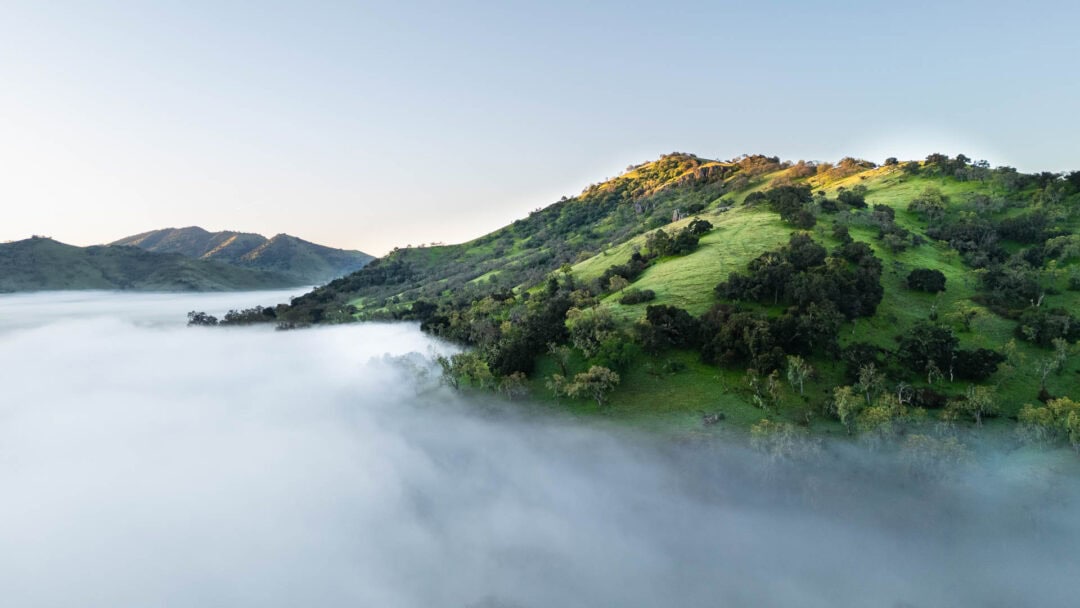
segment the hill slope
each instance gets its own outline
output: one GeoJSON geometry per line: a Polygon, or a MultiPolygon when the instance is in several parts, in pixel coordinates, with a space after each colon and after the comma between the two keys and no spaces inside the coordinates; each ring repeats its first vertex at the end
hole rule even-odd
{"type": "Polygon", "coordinates": [[[511,387],[523,372],[535,398],[551,399],[556,374],[568,380],[596,364],[617,370],[622,380],[603,405],[580,396],[561,401],[559,408],[584,414],[597,413],[687,429],[701,429],[701,412],[724,411],[730,424],[748,427],[766,416],[828,432],[856,432],[856,422],[904,428],[894,417],[955,420],[1018,417],[1023,406],[1063,396],[1080,397],[1080,358],[1073,355],[1080,332],[1080,235],[1080,173],[1023,175],[1012,169],[938,155],[916,162],[889,162],[883,166],[847,158],[837,164],[786,163],[762,155],[721,162],[675,153],[637,167],[476,240],[459,245],[398,250],[359,271],[295,300],[283,317],[299,323],[356,318],[418,319],[428,331],[473,346],[475,361],[449,369],[464,384],[511,387]],[[840,424],[835,390],[850,386],[866,403],[840,424]],[[790,376],[792,356],[806,363],[806,377],[790,376]],[[873,405],[890,395],[898,397],[892,405],[873,405]]]}
{"type": "Polygon", "coordinates": [[[311,284],[324,282],[357,271],[374,258],[364,252],[336,249],[316,244],[285,234],[279,234],[269,239],[259,234],[228,231],[210,232],[198,227],[157,229],[111,242],[115,246],[128,245],[159,253],[175,253],[191,258],[226,263],[245,268],[278,272],[292,276],[296,284],[311,284]]]}
{"type": "Polygon", "coordinates": [[[136,247],[111,246],[75,247],[46,238],[35,237],[20,241],[0,244],[0,292],[18,291],[104,289],[155,291],[220,291],[275,288],[298,285],[293,277],[279,273],[242,268],[210,261],[190,259],[181,255],[149,252],[136,247]]]}

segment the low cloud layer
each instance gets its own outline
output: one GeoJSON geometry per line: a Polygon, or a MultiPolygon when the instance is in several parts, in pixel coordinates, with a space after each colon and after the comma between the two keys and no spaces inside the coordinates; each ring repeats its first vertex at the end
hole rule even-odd
{"type": "Polygon", "coordinates": [[[943,484],[915,484],[887,463],[866,462],[866,453],[830,448],[830,456],[800,470],[779,471],[754,454],[714,444],[679,445],[532,416],[493,400],[470,402],[439,387],[419,354],[442,348],[408,325],[367,325],[287,332],[258,329],[189,329],[171,320],[191,309],[215,310],[270,302],[171,296],[154,306],[141,296],[84,295],[85,317],[53,295],[0,297],[0,592],[9,606],[521,606],[928,606],[1074,606],[1080,590],[1080,512],[1075,476],[1011,457],[965,471],[943,484]]]}

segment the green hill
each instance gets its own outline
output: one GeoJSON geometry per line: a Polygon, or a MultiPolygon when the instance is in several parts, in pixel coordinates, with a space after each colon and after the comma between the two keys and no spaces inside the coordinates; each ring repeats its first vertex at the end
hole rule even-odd
{"type": "Polygon", "coordinates": [[[0,292],[91,289],[157,291],[219,291],[275,288],[298,285],[293,277],[279,273],[241,268],[216,262],[190,259],[181,255],[149,252],[136,247],[118,246],[75,247],[48,238],[34,237],[26,240],[0,244],[0,292]]]}
{"type": "Polygon", "coordinates": [[[279,234],[269,239],[259,234],[228,231],[210,232],[198,227],[160,229],[116,240],[111,245],[128,245],[159,253],[175,253],[191,258],[225,263],[244,268],[277,272],[291,276],[296,284],[315,284],[325,282],[358,270],[374,258],[364,252],[336,249],[316,244],[285,234],[279,234]]]}
{"type": "Polygon", "coordinates": [[[509,394],[528,388],[534,398],[583,415],[599,414],[670,428],[701,430],[703,413],[724,412],[726,425],[746,428],[766,417],[832,434],[903,426],[898,420],[1015,420],[1024,405],[1080,396],[1080,362],[1073,352],[1080,333],[1080,235],[1080,174],[1026,173],[936,154],[917,162],[888,161],[884,166],[848,158],[836,164],[786,163],[774,157],[749,156],[725,162],[674,153],[636,167],[471,242],[448,246],[402,249],[294,301],[284,317],[295,323],[387,318],[420,320],[426,330],[473,347],[473,353],[447,366],[456,383],[501,388],[509,394]],[[558,387],[594,365],[616,370],[621,380],[607,399],[586,399],[587,385],[568,399],[558,387]],[[864,398],[844,417],[844,386],[864,398]]]}

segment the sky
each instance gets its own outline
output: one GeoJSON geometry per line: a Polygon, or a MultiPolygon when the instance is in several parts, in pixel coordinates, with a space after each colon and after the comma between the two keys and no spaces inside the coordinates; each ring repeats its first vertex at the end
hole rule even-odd
{"type": "Polygon", "coordinates": [[[886,157],[921,158],[932,152],[957,153],[1031,171],[1080,169],[1080,123],[1077,119],[1080,6],[1064,2],[720,2],[350,2],[5,2],[0,7],[0,241],[40,234],[78,245],[101,243],[155,228],[193,225],[273,234],[285,232],[324,244],[382,254],[396,246],[468,241],[626,168],[675,150],[726,160],[747,152],[830,162],[849,155],[880,162],[886,157]]]}

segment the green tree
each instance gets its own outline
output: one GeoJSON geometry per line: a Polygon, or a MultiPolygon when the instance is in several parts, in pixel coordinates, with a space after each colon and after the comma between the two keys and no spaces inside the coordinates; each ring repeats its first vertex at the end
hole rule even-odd
{"type": "Polygon", "coordinates": [[[614,275],[609,280],[607,287],[609,292],[617,292],[622,290],[629,286],[630,282],[625,278],[619,275],[614,275]]]}
{"type": "Polygon", "coordinates": [[[813,374],[813,368],[801,357],[797,355],[789,355],[787,358],[787,379],[793,390],[797,387],[800,395],[804,395],[804,387],[805,381],[813,374]]]}
{"type": "Polygon", "coordinates": [[[970,332],[972,328],[972,323],[982,314],[980,309],[974,306],[961,302],[957,302],[954,306],[954,311],[948,316],[952,319],[960,323],[964,332],[970,332]]]}
{"type": "Polygon", "coordinates": [[[955,400],[950,403],[948,411],[953,416],[971,417],[980,427],[984,417],[996,414],[998,410],[996,392],[992,387],[984,386],[969,385],[965,395],[960,399],[955,400]]]}
{"type": "Polygon", "coordinates": [[[1076,450],[1080,453],[1080,403],[1064,396],[1058,399],[1050,400],[1045,406],[1037,407],[1027,404],[1019,412],[1018,419],[1020,426],[1018,430],[1022,438],[1029,441],[1054,441],[1065,440],[1076,450]]]}
{"type": "Polygon", "coordinates": [[[863,407],[863,401],[850,386],[834,387],[832,404],[833,410],[850,435],[857,415],[863,407]]]}
{"type": "Polygon", "coordinates": [[[860,366],[857,385],[855,386],[865,397],[867,405],[870,405],[875,397],[884,389],[885,383],[885,376],[877,370],[876,365],[872,362],[860,366]]]}
{"type": "Polygon", "coordinates": [[[909,203],[908,210],[913,213],[920,215],[926,220],[928,225],[933,225],[943,218],[945,215],[948,203],[948,197],[943,194],[940,189],[933,187],[927,187],[920,195],[909,203]]]}
{"type": "Polygon", "coordinates": [[[500,379],[499,384],[499,392],[503,394],[508,400],[513,400],[528,395],[527,376],[521,372],[514,372],[500,379]]]}
{"type": "Polygon", "coordinates": [[[1060,375],[1062,371],[1066,366],[1072,349],[1069,343],[1063,338],[1055,338],[1052,340],[1052,344],[1054,351],[1053,358],[1057,365],[1056,373],[1060,375]]]}
{"type": "Polygon", "coordinates": [[[571,339],[572,343],[588,358],[595,357],[604,341],[611,337],[616,331],[616,325],[608,308],[597,307],[583,310],[576,308],[572,308],[568,311],[567,316],[571,339]]]}
{"type": "Polygon", "coordinates": [[[1069,443],[1076,452],[1080,453],[1080,412],[1074,411],[1070,413],[1066,419],[1066,429],[1069,443]]]}
{"type": "Polygon", "coordinates": [[[927,384],[933,384],[934,379],[947,371],[951,373],[953,361],[959,342],[949,328],[928,322],[919,322],[910,331],[899,337],[900,342],[897,354],[898,359],[913,371],[927,374],[927,384]]]}
{"type": "Polygon", "coordinates": [[[545,382],[545,387],[551,391],[557,400],[560,397],[566,394],[566,387],[568,383],[566,377],[560,374],[552,374],[545,382]]]}
{"type": "Polygon", "coordinates": [[[768,411],[778,405],[781,395],[779,373],[775,370],[763,378],[758,374],[757,370],[751,368],[746,371],[745,381],[751,392],[751,399],[754,405],[764,410],[768,411]]]}
{"type": "Polygon", "coordinates": [[[569,346],[558,344],[553,342],[548,344],[548,353],[559,368],[563,378],[569,375],[568,369],[572,354],[572,350],[569,346]]]}
{"type": "Polygon", "coordinates": [[[215,326],[219,324],[219,321],[216,317],[205,312],[191,311],[187,314],[188,322],[188,326],[215,326]]]}
{"type": "Polygon", "coordinates": [[[465,383],[476,388],[490,389],[495,387],[495,378],[482,356],[474,351],[453,354],[449,357],[441,356],[436,358],[442,370],[442,378],[445,383],[454,388],[459,388],[461,384],[465,383]]]}
{"type": "Polygon", "coordinates": [[[601,408],[605,403],[608,395],[620,383],[620,376],[615,372],[605,367],[593,365],[587,372],[580,373],[575,376],[572,382],[566,385],[565,392],[571,398],[586,396],[593,398],[601,408]]]}
{"type": "Polygon", "coordinates": [[[1045,391],[1048,377],[1060,369],[1061,363],[1057,357],[1051,355],[1038,360],[1034,365],[1034,371],[1040,382],[1040,390],[1045,391]]]}
{"type": "Polygon", "coordinates": [[[877,397],[875,402],[858,413],[856,420],[856,426],[861,440],[874,447],[879,446],[895,439],[901,432],[903,426],[911,417],[910,410],[899,401],[896,396],[890,393],[883,393],[877,397]]]}

